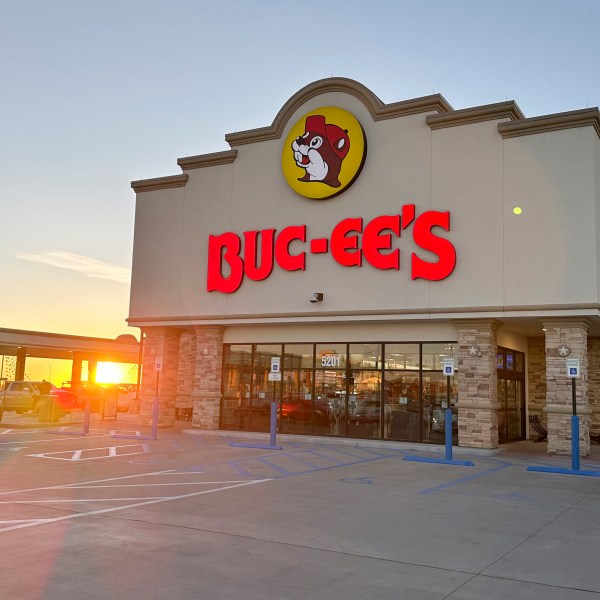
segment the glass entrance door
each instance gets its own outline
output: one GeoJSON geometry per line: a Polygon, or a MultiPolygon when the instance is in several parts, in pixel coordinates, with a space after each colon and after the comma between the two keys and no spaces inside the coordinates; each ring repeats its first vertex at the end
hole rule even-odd
{"type": "Polygon", "coordinates": [[[498,427],[499,443],[507,443],[525,439],[525,373],[524,369],[525,357],[523,353],[498,346],[497,361],[498,385],[498,401],[499,405],[498,416],[498,427]]]}

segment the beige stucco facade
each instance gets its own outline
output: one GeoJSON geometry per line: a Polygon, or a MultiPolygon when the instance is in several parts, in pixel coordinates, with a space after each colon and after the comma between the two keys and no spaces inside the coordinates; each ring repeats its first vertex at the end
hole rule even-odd
{"type": "Polygon", "coordinates": [[[569,404],[558,391],[569,383],[556,348],[567,343],[571,358],[582,359],[580,387],[582,452],[589,452],[589,434],[600,422],[596,388],[587,382],[599,378],[594,339],[600,336],[600,273],[598,243],[600,239],[600,117],[597,108],[526,119],[513,101],[456,111],[439,95],[385,105],[360,83],[335,77],[305,86],[284,105],[270,127],[227,135],[230,151],[178,160],[182,174],[131,183],[137,195],[129,324],[146,332],[143,393],[148,404],[153,394],[152,357],[169,351],[169,377],[164,378],[162,422],[172,421],[176,404],[194,406],[194,426],[218,428],[223,344],[315,342],[455,342],[458,371],[458,442],[464,446],[492,448],[498,445],[496,354],[499,345],[526,355],[526,395],[549,428],[548,452],[567,452],[568,426],[557,405],[569,404]],[[290,128],[312,110],[330,106],[340,107],[358,118],[369,146],[361,173],[350,187],[329,201],[304,198],[289,188],[281,172],[282,150],[290,128]],[[409,225],[393,238],[393,249],[400,249],[400,270],[380,270],[365,262],[359,267],[343,267],[328,253],[310,253],[309,240],[330,237],[333,229],[342,219],[362,217],[365,224],[378,216],[399,214],[405,205],[414,205],[417,217],[427,211],[450,212],[450,229],[435,231],[456,249],[456,265],[451,274],[438,282],[411,278],[411,254],[435,264],[438,257],[416,246],[409,225]],[[275,264],[271,275],[260,282],[246,278],[234,294],[207,290],[208,239],[212,235],[270,229],[280,231],[291,225],[306,225],[307,242],[292,241],[290,252],[306,252],[306,270],[286,271],[275,264]],[[323,302],[309,303],[312,292],[323,292],[323,302]],[[546,401],[540,399],[541,379],[546,381],[546,401]],[[547,359],[540,364],[540,339],[547,359]]]}

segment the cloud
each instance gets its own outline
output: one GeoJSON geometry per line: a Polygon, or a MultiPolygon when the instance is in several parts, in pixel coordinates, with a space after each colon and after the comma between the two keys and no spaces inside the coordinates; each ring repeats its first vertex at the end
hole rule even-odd
{"type": "Polygon", "coordinates": [[[50,252],[27,253],[16,254],[17,258],[24,260],[46,264],[54,267],[76,271],[88,277],[109,280],[121,283],[130,283],[131,276],[131,272],[129,268],[111,264],[87,256],[61,251],[48,251],[50,252]]]}

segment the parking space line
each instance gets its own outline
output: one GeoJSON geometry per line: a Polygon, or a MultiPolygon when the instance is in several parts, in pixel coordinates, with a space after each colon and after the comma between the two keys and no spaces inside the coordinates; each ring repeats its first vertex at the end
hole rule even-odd
{"type": "Polygon", "coordinates": [[[47,519],[15,519],[13,520],[0,520],[0,524],[19,523],[39,523],[49,520],[47,519]]]}
{"type": "Polygon", "coordinates": [[[170,487],[180,485],[199,485],[210,484],[233,483],[241,483],[248,480],[228,480],[226,481],[210,481],[188,482],[180,482],[158,483],[136,484],[103,485],[86,485],[80,486],[76,489],[122,488],[131,487],[145,487],[168,486],[170,487]]]}
{"type": "MultiPolygon", "coordinates": [[[[81,498],[59,499],[47,499],[25,500],[18,500],[2,501],[2,504],[33,504],[42,506],[46,504],[74,503],[97,502],[129,501],[135,501],[150,500],[166,498],[171,498],[168,496],[148,496],[146,497],[135,497],[113,498],[93,498],[85,499],[81,498]]],[[[23,521],[43,521],[50,520],[52,519],[29,519],[23,521]]]]}
{"type": "Polygon", "coordinates": [[[77,488],[83,485],[97,483],[101,483],[111,481],[115,481],[140,477],[153,476],[161,476],[165,474],[172,474],[176,471],[173,469],[168,469],[170,470],[155,471],[118,477],[107,478],[96,480],[92,480],[85,482],[81,482],[53,485],[55,486],[48,486],[18,490],[0,491],[0,495],[5,495],[44,490],[77,488]]]}
{"type": "Polygon", "coordinates": [[[26,455],[29,457],[33,457],[60,460],[73,461],[94,460],[119,457],[146,453],[150,452],[150,448],[148,444],[126,444],[126,445],[69,450],[26,455]],[[82,456],[83,453],[94,452],[97,451],[107,451],[105,455],[97,456],[82,456]],[[133,447],[142,448],[136,452],[116,452],[120,448],[130,448],[133,447]],[[70,455],[70,456],[63,457],[57,455],[70,455]]]}
{"type": "MultiPolygon", "coordinates": [[[[55,441],[61,441],[76,440],[81,441],[81,437],[75,437],[71,438],[65,437],[60,438],[52,438],[36,440],[16,441],[0,442],[0,445],[29,444],[40,443],[45,443],[55,441]]],[[[89,436],[94,438],[103,437],[111,437],[104,434],[103,435],[97,434],[93,434],[89,436]]]]}
{"type": "Polygon", "coordinates": [[[61,521],[115,512],[145,506],[203,495],[266,482],[272,479],[262,479],[260,480],[254,480],[212,489],[193,492],[176,496],[157,498],[116,507],[106,508],[88,512],[76,513],[61,516],[42,521],[23,523],[0,529],[0,534],[29,527],[56,523],[61,521]]]}

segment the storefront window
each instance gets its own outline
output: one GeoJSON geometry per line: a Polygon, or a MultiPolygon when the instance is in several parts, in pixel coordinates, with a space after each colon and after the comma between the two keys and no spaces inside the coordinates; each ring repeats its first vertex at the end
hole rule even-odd
{"type": "Polygon", "coordinates": [[[316,344],[316,368],[334,368],[332,369],[346,368],[347,352],[347,344],[316,344]]]}
{"type": "Polygon", "coordinates": [[[251,367],[252,363],[252,345],[230,345],[224,347],[223,400],[222,404],[220,428],[225,429],[247,429],[249,425],[250,392],[252,379],[251,367]]]}
{"type": "Polygon", "coordinates": [[[314,424],[314,433],[324,435],[347,436],[347,413],[348,415],[346,376],[346,370],[332,370],[316,369],[315,374],[315,393],[314,408],[316,416],[314,424]]]}
{"type": "Polygon", "coordinates": [[[312,434],[313,418],[321,423],[321,417],[326,418],[326,414],[314,413],[314,404],[312,395],[313,385],[313,370],[292,369],[283,371],[282,396],[280,411],[280,431],[286,433],[312,434]]]}
{"type": "Polygon", "coordinates": [[[420,416],[421,412],[420,391],[420,376],[418,371],[400,371],[396,370],[390,371],[385,370],[385,397],[384,414],[385,420],[384,435],[385,439],[394,439],[406,441],[421,441],[420,416]]]}
{"type": "Polygon", "coordinates": [[[428,370],[441,371],[443,367],[443,359],[453,358],[455,355],[455,345],[446,343],[436,343],[434,344],[423,344],[422,351],[423,352],[422,359],[423,371],[428,370]]]}
{"type": "MultiPolygon", "coordinates": [[[[456,378],[444,376],[442,371],[444,359],[454,357],[455,343],[335,343],[226,345],[224,355],[223,396],[221,416],[221,428],[257,431],[269,431],[271,402],[276,401],[278,410],[278,430],[282,432],[363,438],[378,438],[443,444],[445,427],[444,412],[448,406],[448,390],[450,394],[450,408],[455,406],[457,395],[456,378]],[[280,358],[282,381],[269,381],[273,357],[280,358]]],[[[457,418],[453,414],[453,437],[457,437],[457,418]]],[[[518,370],[521,358],[516,352],[513,362],[518,370]]],[[[521,421],[520,415],[515,415],[516,428],[521,421]]],[[[518,397],[519,386],[515,386],[515,393],[511,397],[518,397]]]]}
{"type": "Polygon", "coordinates": [[[352,371],[349,384],[348,409],[348,436],[359,438],[381,438],[381,429],[382,393],[382,379],[380,371],[363,371],[352,371]]]}
{"type": "Polygon", "coordinates": [[[380,369],[382,365],[381,361],[382,353],[382,348],[381,344],[350,344],[350,363],[351,368],[362,369],[380,369]]]}
{"type": "Polygon", "coordinates": [[[455,377],[447,377],[441,372],[429,372],[422,375],[422,387],[423,409],[422,413],[423,429],[423,441],[441,444],[445,442],[445,412],[448,407],[453,409],[452,419],[453,443],[457,443],[458,427],[457,412],[454,406],[457,401],[457,386],[455,377]],[[450,407],[448,403],[448,396],[450,396],[450,407]]]}
{"type": "Polygon", "coordinates": [[[283,370],[306,369],[312,369],[314,360],[313,344],[285,344],[284,353],[283,370]]]}
{"type": "Polygon", "coordinates": [[[269,345],[265,344],[256,346],[254,358],[254,368],[252,374],[252,382],[250,416],[250,429],[254,431],[269,431],[270,425],[270,410],[271,402],[278,401],[280,386],[280,382],[269,381],[268,375],[271,370],[271,360],[274,356],[281,359],[282,351],[282,344],[277,344],[269,345]]]}
{"type": "Polygon", "coordinates": [[[420,370],[420,351],[419,344],[385,344],[385,370],[420,370]]]}

